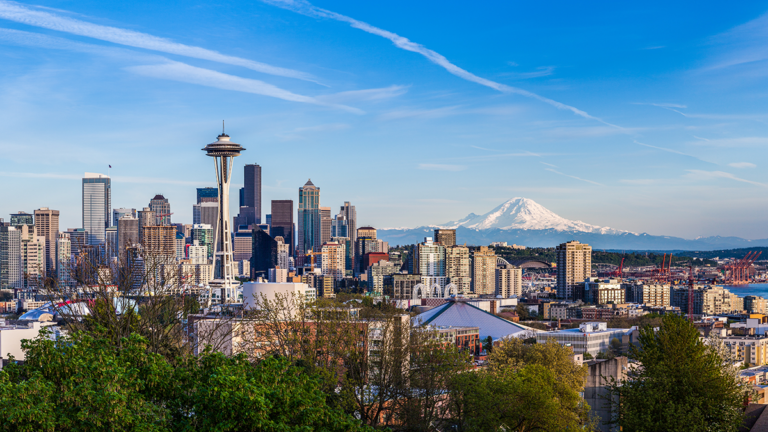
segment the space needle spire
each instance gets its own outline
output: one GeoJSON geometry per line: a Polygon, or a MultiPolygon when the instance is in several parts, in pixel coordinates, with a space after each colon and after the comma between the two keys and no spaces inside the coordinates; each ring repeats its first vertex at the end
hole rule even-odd
{"type": "Polygon", "coordinates": [[[233,260],[233,251],[230,222],[229,195],[230,184],[234,157],[238,156],[245,148],[236,143],[230,141],[230,137],[224,132],[224,124],[222,123],[222,133],[218,136],[216,141],[202,149],[206,154],[214,159],[215,168],[218,190],[218,221],[215,234],[214,261],[215,279],[209,282],[208,304],[211,302],[211,290],[220,290],[222,303],[231,303],[236,301],[236,290],[240,284],[235,278],[235,264],[233,260]]]}

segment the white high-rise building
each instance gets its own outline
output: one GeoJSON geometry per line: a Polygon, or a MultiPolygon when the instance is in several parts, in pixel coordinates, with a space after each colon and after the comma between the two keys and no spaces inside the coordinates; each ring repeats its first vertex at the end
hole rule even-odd
{"type": "Polygon", "coordinates": [[[277,243],[277,265],[279,268],[288,270],[291,268],[290,255],[290,245],[285,243],[283,236],[276,236],[275,239],[277,243]]]}
{"type": "Polygon", "coordinates": [[[522,295],[522,268],[508,264],[503,264],[496,267],[496,295],[505,298],[522,295]]]}
{"type": "Polygon", "coordinates": [[[188,250],[189,260],[189,264],[206,264],[208,260],[207,257],[208,257],[207,246],[205,245],[200,245],[198,240],[193,240],[193,244],[189,246],[188,250]]]}
{"type": "Polygon", "coordinates": [[[111,181],[110,177],[102,174],[94,173],[85,173],[82,183],[82,218],[83,228],[88,234],[88,244],[95,245],[104,244],[106,241],[106,228],[110,225],[111,219],[111,181]]]}
{"type": "Polygon", "coordinates": [[[327,242],[322,247],[322,275],[332,277],[336,280],[342,280],[345,276],[345,246],[335,242],[327,242]]]}
{"type": "Polygon", "coordinates": [[[68,233],[61,232],[58,236],[56,247],[56,263],[55,267],[56,271],[56,275],[59,286],[64,287],[73,287],[74,285],[71,275],[72,266],[71,257],[71,241],[68,233]]]}
{"type": "Polygon", "coordinates": [[[23,288],[21,244],[21,230],[14,227],[0,224],[0,288],[4,289],[15,288],[23,288]]]}

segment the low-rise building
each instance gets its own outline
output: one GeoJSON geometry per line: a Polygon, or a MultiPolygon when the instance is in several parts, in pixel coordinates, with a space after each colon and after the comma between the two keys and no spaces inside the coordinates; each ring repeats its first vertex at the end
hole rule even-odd
{"type": "Polygon", "coordinates": [[[548,340],[551,339],[564,346],[571,347],[576,354],[581,354],[588,353],[594,357],[599,353],[608,351],[611,347],[611,341],[617,338],[622,345],[626,345],[633,342],[632,334],[636,329],[623,329],[607,328],[606,322],[589,322],[581,324],[578,329],[570,329],[536,333],[537,343],[544,343],[548,340]]]}

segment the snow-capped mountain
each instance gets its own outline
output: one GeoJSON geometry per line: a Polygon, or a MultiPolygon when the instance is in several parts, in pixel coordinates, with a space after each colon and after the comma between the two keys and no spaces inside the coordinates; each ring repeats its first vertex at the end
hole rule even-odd
{"type": "Polygon", "coordinates": [[[485,214],[479,216],[472,213],[466,217],[457,221],[448,222],[440,227],[447,228],[454,228],[463,227],[478,230],[493,229],[510,230],[514,229],[533,230],[544,230],[551,229],[559,231],[571,231],[607,234],[618,234],[627,232],[605,227],[601,227],[580,221],[574,221],[563,218],[532,200],[527,198],[515,197],[502,204],[485,214]]]}
{"type": "Polygon", "coordinates": [[[414,244],[423,241],[425,237],[432,237],[434,228],[443,228],[456,229],[457,242],[472,245],[486,245],[496,241],[512,243],[534,247],[551,247],[570,240],[577,240],[591,245],[596,249],[633,250],[703,250],[714,250],[753,247],[768,247],[768,239],[750,240],[734,237],[706,237],[692,240],[668,236],[656,236],[645,233],[640,234],[566,219],[554,213],[530,199],[517,197],[509,200],[485,214],[479,215],[471,213],[465,218],[440,225],[434,225],[412,228],[378,229],[378,237],[394,245],[414,244]]]}

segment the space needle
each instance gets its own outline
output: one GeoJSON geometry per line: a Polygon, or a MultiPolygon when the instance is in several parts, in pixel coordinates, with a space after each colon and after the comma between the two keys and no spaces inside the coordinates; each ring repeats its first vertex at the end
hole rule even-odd
{"type": "Polygon", "coordinates": [[[203,150],[206,154],[214,159],[218,191],[218,221],[215,234],[214,261],[215,278],[209,282],[208,304],[210,305],[212,291],[216,290],[220,292],[222,303],[231,303],[236,301],[236,291],[240,284],[235,278],[235,273],[230,223],[229,192],[234,157],[239,156],[241,151],[246,150],[240,145],[230,141],[230,137],[225,133],[223,128],[222,134],[217,137],[217,141],[207,145],[203,150]]]}

